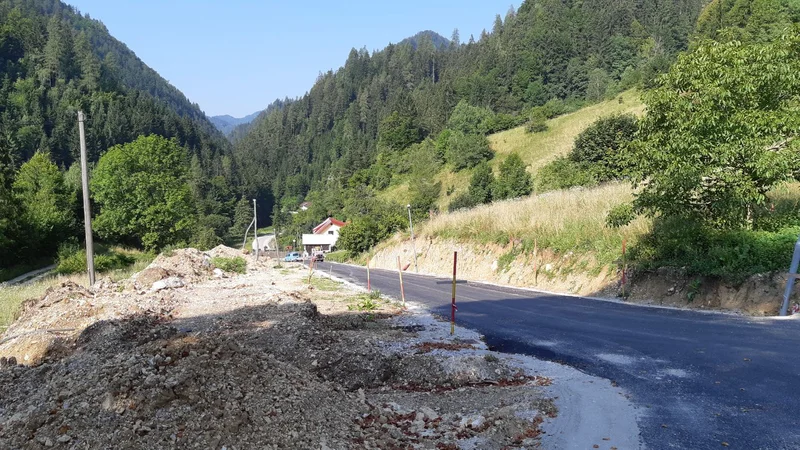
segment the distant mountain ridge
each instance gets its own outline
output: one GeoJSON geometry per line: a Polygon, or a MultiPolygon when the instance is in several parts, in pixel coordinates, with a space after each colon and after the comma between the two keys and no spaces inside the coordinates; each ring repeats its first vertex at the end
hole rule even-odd
{"type": "Polygon", "coordinates": [[[237,126],[250,123],[264,111],[260,110],[244,117],[238,118],[228,115],[211,116],[209,119],[217,129],[227,136],[229,136],[237,126]]]}
{"type": "Polygon", "coordinates": [[[403,44],[408,43],[412,45],[414,49],[417,49],[419,44],[423,37],[429,38],[433,44],[436,50],[444,49],[450,46],[451,42],[450,40],[431,30],[424,30],[414,35],[399,42],[399,44],[403,44]]]}

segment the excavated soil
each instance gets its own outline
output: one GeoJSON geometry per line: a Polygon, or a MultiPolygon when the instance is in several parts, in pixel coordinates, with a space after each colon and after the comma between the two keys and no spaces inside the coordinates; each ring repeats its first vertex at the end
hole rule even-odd
{"type": "Polygon", "coordinates": [[[409,314],[381,299],[370,311],[358,311],[364,295],[317,275],[308,286],[308,270],[297,265],[283,265],[271,260],[248,261],[248,273],[239,275],[216,272],[210,262],[211,255],[236,256],[236,250],[220,248],[206,254],[189,248],[158,258],[145,271],[119,284],[100,282],[93,290],[66,284],[27,304],[23,314],[2,337],[0,355],[0,449],[72,448],[156,449],[187,448],[242,449],[259,448],[379,449],[538,448],[542,421],[557,415],[553,401],[542,394],[550,378],[527,375],[500,358],[458,353],[479,343],[449,339],[444,330],[434,340],[435,330],[426,330],[428,342],[420,342],[419,334],[427,325],[406,325],[409,314]]]}

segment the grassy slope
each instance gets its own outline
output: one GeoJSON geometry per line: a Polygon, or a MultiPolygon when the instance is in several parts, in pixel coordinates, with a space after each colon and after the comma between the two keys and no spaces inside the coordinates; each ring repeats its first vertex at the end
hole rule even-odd
{"type": "Polygon", "coordinates": [[[495,134],[489,137],[490,145],[497,156],[493,161],[493,165],[497,166],[504,156],[510,153],[517,152],[528,166],[528,170],[533,173],[547,163],[560,156],[567,154],[572,148],[575,138],[585,129],[599,118],[614,114],[626,113],[643,114],[645,107],[636,91],[627,91],[616,99],[589,106],[573,113],[557,117],[548,121],[548,130],[541,133],[527,133],[523,126],[495,134]]]}
{"type": "MultiPolygon", "coordinates": [[[[599,118],[613,114],[626,113],[643,114],[645,107],[641,101],[638,92],[631,90],[623,93],[617,98],[590,106],[570,114],[563,115],[548,121],[548,131],[532,134],[526,132],[523,126],[489,136],[490,145],[496,156],[490,163],[497,172],[497,167],[507,154],[517,152],[528,166],[528,170],[535,176],[537,170],[547,163],[571,150],[575,139],[581,132],[599,118]]],[[[472,171],[463,171],[455,173],[446,168],[435,177],[435,181],[442,181],[442,192],[438,205],[441,211],[445,211],[450,201],[460,193],[467,190],[472,171]],[[449,187],[451,194],[446,195],[449,187]]],[[[407,183],[399,183],[388,188],[380,194],[382,198],[404,204],[408,202],[410,197],[407,183]]]]}

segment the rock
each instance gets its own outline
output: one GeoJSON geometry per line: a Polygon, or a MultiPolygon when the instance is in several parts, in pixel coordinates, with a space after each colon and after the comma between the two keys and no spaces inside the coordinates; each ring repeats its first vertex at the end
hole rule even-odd
{"type": "Polygon", "coordinates": [[[16,366],[17,364],[17,362],[16,357],[12,356],[7,359],[7,365],[10,367],[16,366]]]}
{"type": "Polygon", "coordinates": [[[176,277],[171,277],[158,281],[152,284],[151,291],[156,292],[165,289],[170,289],[179,288],[185,286],[184,282],[180,278],[176,277]]]}
{"type": "Polygon", "coordinates": [[[433,421],[439,418],[439,415],[432,409],[428,407],[424,406],[419,409],[425,416],[429,421],[433,421]]]}
{"type": "Polygon", "coordinates": [[[225,278],[227,277],[224,271],[218,268],[215,268],[213,271],[213,275],[218,278],[225,278]]]}
{"type": "Polygon", "coordinates": [[[477,429],[481,427],[486,423],[486,419],[481,415],[474,415],[472,416],[466,416],[462,418],[459,424],[460,428],[468,428],[477,429]]]}
{"type": "Polygon", "coordinates": [[[136,275],[135,279],[139,284],[141,286],[151,286],[156,282],[164,279],[170,276],[170,273],[165,269],[161,267],[149,267],[140,272],[136,275]]]}
{"type": "Polygon", "coordinates": [[[59,443],[66,443],[71,441],[72,440],[71,436],[65,434],[65,435],[60,436],[57,440],[59,443]]]}

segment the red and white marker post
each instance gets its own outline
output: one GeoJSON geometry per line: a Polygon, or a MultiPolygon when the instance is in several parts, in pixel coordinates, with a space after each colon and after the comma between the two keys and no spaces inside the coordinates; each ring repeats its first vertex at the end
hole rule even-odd
{"type": "Polygon", "coordinates": [[[457,308],[456,305],[456,284],[457,262],[457,252],[454,252],[452,291],[451,317],[451,335],[453,335],[455,330],[455,316],[457,308]]]}

